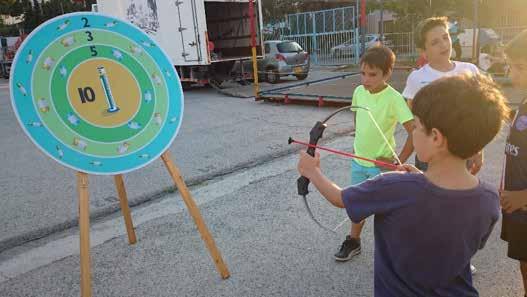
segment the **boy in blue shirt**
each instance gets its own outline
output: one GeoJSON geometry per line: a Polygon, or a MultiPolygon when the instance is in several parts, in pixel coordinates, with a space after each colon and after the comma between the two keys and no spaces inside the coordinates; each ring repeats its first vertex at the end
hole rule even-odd
{"type": "MultiPolygon", "coordinates": [[[[527,104],[525,99],[519,107],[514,121],[511,126],[505,149],[506,159],[506,164],[504,176],[503,190],[500,194],[501,203],[503,210],[502,232],[501,235],[502,239],[508,242],[508,257],[519,261],[524,287],[526,297],[527,297],[527,152],[527,104]]],[[[521,33],[507,45],[505,52],[509,61],[511,71],[510,73],[514,87],[521,90],[527,90],[527,30],[521,33]]]]}
{"type": "Polygon", "coordinates": [[[504,97],[492,81],[480,75],[465,75],[438,79],[420,90],[415,97],[412,109],[415,121],[413,136],[414,148],[420,159],[430,164],[425,174],[410,165],[403,165],[399,168],[408,172],[394,172],[382,174],[361,184],[341,189],[321,173],[319,154],[314,157],[302,152],[298,166],[299,173],[308,178],[328,201],[337,207],[345,208],[352,221],[358,222],[374,214],[375,260],[374,292],[376,297],[449,296],[479,296],[473,285],[470,264],[471,257],[484,246],[499,216],[499,201],[497,192],[469,172],[466,167],[466,160],[480,150],[496,136],[509,113],[504,97]]]}

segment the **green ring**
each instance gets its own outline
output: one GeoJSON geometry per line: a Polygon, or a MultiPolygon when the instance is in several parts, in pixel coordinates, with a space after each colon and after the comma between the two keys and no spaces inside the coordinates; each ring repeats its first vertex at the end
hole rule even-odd
{"type": "Polygon", "coordinates": [[[67,126],[87,139],[99,142],[119,142],[130,138],[142,131],[150,120],[154,112],[154,104],[143,104],[143,94],[148,90],[153,90],[153,86],[148,78],[148,75],[136,61],[130,58],[127,54],[123,53],[124,57],[120,62],[112,58],[112,48],[106,46],[98,45],[97,48],[98,55],[92,59],[98,59],[105,58],[119,63],[134,73],[140,89],[141,94],[140,107],[138,113],[129,121],[135,121],[143,124],[141,129],[135,130],[128,128],[126,123],[118,127],[110,128],[98,127],[89,123],[76,113],[70,103],[68,93],[68,79],[61,78],[59,66],[63,65],[72,70],[69,74],[73,72],[71,65],[75,63],[79,65],[84,62],[90,60],[91,56],[89,47],[79,48],[71,52],[64,57],[55,69],[52,76],[51,93],[54,94],[53,99],[57,112],[67,126]],[[76,125],[71,124],[67,119],[68,112],[75,115],[79,118],[79,123],[76,125]]]}
{"type": "MultiPolygon", "coordinates": [[[[61,57],[68,52],[87,45],[93,45],[93,42],[89,42],[82,39],[85,35],[85,30],[81,30],[68,35],[63,36],[59,39],[55,40],[40,56],[34,75],[45,78],[34,82],[33,89],[35,93],[34,99],[43,97],[47,98],[51,97],[49,85],[50,73],[56,70],[45,71],[40,65],[48,56],[53,57],[61,57]],[[76,44],[66,48],[59,41],[69,36],[73,36],[76,40],[76,44]]],[[[103,143],[90,140],[68,129],[53,130],[50,121],[61,121],[63,127],[65,124],[61,119],[46,116],[54,112],[45,113],[39,112],[41,118],[55,135],[59,139],[66,145],[76,149],[71,143],[74,137],[85,139],[88,145],[84,153],[102,157],[107,156],[114,156],[118,142],[108,143],[103,143]]],[[[116,45],[121,45],[117,49],[123,52],[132,45],[140,47],[138,44],[118,34],[104,30],[91,30],[94,41],[106,41],[116,45]]],[[[150,133],[145,133],[150,128],[147,126],[152,126],[154,136],[160,132],[160,127],[155,125],[151,119],[143,130],[132,138],[125,140],[130,143],[129,151],[125,155],[131,154],[142,147],[142,143],[152,140],[150,133]]],[[[165,111],[161,113],[162,120],[166,122],[168,98],[165,85],[154,85],[153,91],[156,104],[154,112],[165,111]]],[[[156,73],[161,74],[160,70],[153,61],[153,59],[145,53],[138,56],[134,55],[135,59],[139,60],[148,73],[156,73]]],[[[54,64],[54,69],[62,64],[59,62],[54,64]]]]}

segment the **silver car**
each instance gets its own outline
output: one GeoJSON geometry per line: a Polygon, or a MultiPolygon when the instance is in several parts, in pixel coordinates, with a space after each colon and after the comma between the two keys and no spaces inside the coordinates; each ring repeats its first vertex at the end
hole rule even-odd
{"type": "Polygon", "coordinates": [[[261,76],[267,81],[273,84],[279,82],[281,76],[294,75],[297,79],[302,80],[306,79],[308,75],[310,66],[309,55],[299,44],[293,41],[288,41],[273,40],[264,42],[265,50],[265,55],[263,60],[259,61],[259,68],[263,72],[261,76]]]}
{"type": "MultiPolygon", "coordinates": [[[[362,56],[361,47],[361,43],[357,44],[353,38],[343,43],[338,45],[331,48],[330,51],[331,56],[335,58],[346,57],[354,57],[356,48],[360,51],[359,56],[362,56]]],[[[381,45],[381,38],[379,34],[365,34],[365,48],[369,50],[369,48],[381,45]]],[[[383,41],[385,46],[392,48],[394,43],[390,40],[387,40],[384,35],[383,41]]]]}

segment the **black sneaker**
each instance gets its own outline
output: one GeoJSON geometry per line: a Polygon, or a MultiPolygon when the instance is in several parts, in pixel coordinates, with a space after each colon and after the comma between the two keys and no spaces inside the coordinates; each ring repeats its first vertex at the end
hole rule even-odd
{"type": "Polygon", "coordinates": [[[349,260],[354,256],[360,254],[361,250],[361,246],[360,239],[350,238],[352,237],[348,235],[345,240],[342,244],[339,251],[334,255],[336,260],[339,261],[345,261],[349,260]]]}

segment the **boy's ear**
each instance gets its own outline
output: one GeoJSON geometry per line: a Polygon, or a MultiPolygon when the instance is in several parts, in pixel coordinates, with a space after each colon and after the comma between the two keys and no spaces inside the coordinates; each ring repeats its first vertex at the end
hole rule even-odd
{"type": "Polygon", "coordinates": [[[387,73],[383,75],[384,80],[387,81],[389,80],[393,72],[393,69],[390,69],[387,73]]]}
{"type": "Polygon", "coordinates": [[[434,128],[432,128],[431,132],[433,143],[438,147],[446,146],[447,144],[447,140],[444,136],[438,129],[434,128]]]}

